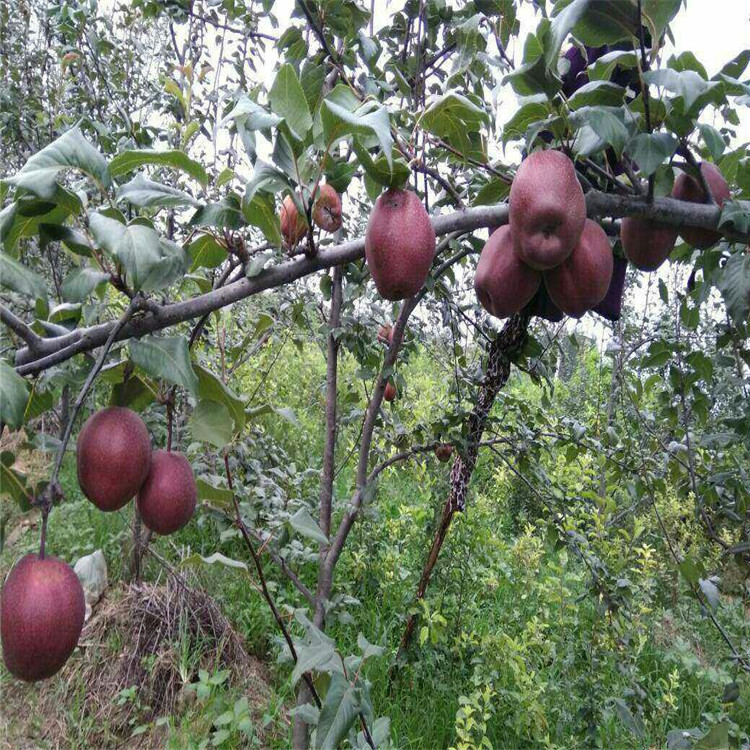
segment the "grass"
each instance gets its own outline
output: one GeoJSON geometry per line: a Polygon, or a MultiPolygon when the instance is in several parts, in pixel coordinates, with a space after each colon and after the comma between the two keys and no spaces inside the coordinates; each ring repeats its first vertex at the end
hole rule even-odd
{"type": "MultiPolygon", "coordinates": [[[[608,610],[600,591],[593,590],[590,571],[568,547],[559,548],[547,534],[544,511],[490,456],[480,459],[472,483],[467,512],[456,517],[424,603],[429,626],[410,652],[410,661],[393,673],[391,669],[438,513],[446,493],[450,468],[429,457],[383,473],[375,500],[352,533],[336,573],[336,593],[346,595],[348,603],[329,612],[326,626],[343,655],[356,653],[358,633],[386,649],[383,657],[369,661],[364,669],[376,714],[389,716],[394,747],[406,749],[479,746],[483,737],[494,747],[663,747],[668,731],[698,727],[703,731],[724,721],[737,738],[750,733],[750,680],[731,665],[721,636],[685,589],[649,519],[641,536],[590,534],[588,551],[625,581],[621,611],[608,610]],[[474,726],[471,743],[462,745],[459,709],[476,706],[484,689],[491,695],[484,732],[474,726]],[[723,702],[724,693],[739,693],[733,702],[723,702]]],[[[287,748],[291,740],[289,711],[295,702],[288,663],[278,663],[279,635],[266,604],[245,572],[220,566],[201,565],[191,570],[245,639],[249,651],[269,665],[270,692],[262,720],[270,748],[287,748]]],[[[130,539],[130,508],[114,514],[100,514],[79,494],[73,461],[67,460],[61,478],[67,501],[52,511],[49,527],[49,551],[70,561],[103,548],[113,583],[126,577],[130,539]]],[[[307,398],[320,376],[302,356],[272,386],[297,412],[299,428],[277,419],[244,447],[246,461],[261,465],[258,481],[271,481],[271,468],[317,466],[320,403],[307,398]],[[303,388],[293,378],[296,365],[306,374],[303,388]]],[[[163,747],[193,747],[218,729],[216,723],[241,697],[234,688],[221,684],[212,689],[211,698],[168,717],[154,735],[163,747]]],[[[176,563],[189,553],[207,556],[216,551],[247,562],[244,546],[206,513],[199,513],[194,522],[175,536],[155,541],[158,552],[176,563]]],[[[747,596],[739,585],[734,596],[724,596],[716,615],[737,643],[750,639],[747,596]]],[[[81,710],[83,686],[72,685],[70,691],[54,693],[72,728],[69,744],[85,745],[94,730],[81,710]]],[[[545,469],[576,492],[590,484],[595,468],[583,461],[567,462],[556,455],[545,469]]],[[[679,524],[680,538],[702,553],[700,536],[683,518],[682,501],[666,492],[660,500],[666,524],[679,524]]],[[[444,394],[430,392],[429,363],[416,361],[411,381],[425,397],[417,402],[412,419],[425,418],[444,394]]],[[[301,600],[268,560],[265,567],[281,610],[290,615],[301,600]]],[[[281,500],[315,497],[315,476],[296,482],[282,471],[281,500]]],[[[38,545],[38,533],[31,529],[0,555],[0,571],[6,571],[12,560],[38,545]]],[[[352,461],[337,478],[336,495],[341,508],[351,486],[352,461]]],[[[233,747],[254,742],[233,727],[221,746],[233,747]]],[[[591,529],[596,519],[572,510],[571,528],[591,529]]],[[[315,555],[298,566],[309,586],[315,583],[315,555]]],[[[342,453],[356,437],[359,422],[354,418],[342,439],[342,453]]],[[[146,560],[144,576],[151,581],[165,574],[153,560],[146,560]]],[[[27,727],[38,728],[44,720],[28,701],[27,727]]],[[[1,673],[2,691],[26,691],[1,673]]],[[[573,383],[557,397],[566,403],[577,384],[573,383]]]]}

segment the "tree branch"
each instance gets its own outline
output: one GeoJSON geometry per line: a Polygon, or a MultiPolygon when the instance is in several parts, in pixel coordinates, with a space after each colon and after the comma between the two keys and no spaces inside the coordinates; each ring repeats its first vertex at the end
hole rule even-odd
{"type": "MultiPolygon", "coordinates": [[[[153,304],[144,316],[130,321],[118,332],[116,340],[143,336],[201,316],[264,291],[290,283],[323,269],[359,260],[364,256],[364,238],[359,238],[320,252],[315,258],[299,258],[274,266],[252,278],[244,278],[188,300],[160,306],[153,304]]],[[[716,230],[732,241],[750,243],[750,234],[737,232],[718,225],[722,210],[716,205],[690,203],[670,198],[654,199],[651,203],[645,196],[626,196],[590,191],[586,196],[588,217],[609,217],[638,216],[676,227],[690,226],[716,230]]],[[[22,375],[36,374],[77,354],[97,348],[106,341],[115,323],[110,322],[71,332],[63,336],[41,339],[36,353],[24,346],[16,355],[16,371],[22,375]]],[[[437,237],[458,231],[470,231],[484,227],[504,225],[508,222],[508,204],[474,207],[434,217],[432,223],[437,237]]]]}
{"type": "Polygon", "coordinates": [[[31,351],[36,351],[44,340],[39,336],[22,320],[4,306],[0,304],[0,321],[25,341],[31,351]]]}

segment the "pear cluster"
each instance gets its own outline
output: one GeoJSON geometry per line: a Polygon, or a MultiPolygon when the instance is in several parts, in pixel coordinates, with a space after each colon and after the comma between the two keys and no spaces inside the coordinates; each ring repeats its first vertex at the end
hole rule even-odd
{"type": "MultiPolygon", "coordinates": [[[[650,220],[634,217],[627,217],[622,220],[620,230],[623,251],[630,262],[637,268],[644,271],[655,271],[666,261],[675,245],[678,235],[690,245],[700,249],[708,248],[720,239],[720,235],[713,230],[691,227],[675,228],[650,220]]],[[[700,182],[692,176],[682,173],[675,181],[671,194],[673,198],[693,203],[706,203],[707,196],[700,182]]],[[[716,166],[704,161],[699,168],[712,194],[714,201],[720,206],[731,197],[727,181],[716,166]]]]}
{"type": "MultiPolygon", "coordinates": [[[[159,534],[170,534],[185,526],[194,514],[197,498],[197,487],[191,466],[183,454],[167,451],[152,451],[150,436],[141,418],[131,410],[120,407],[110,407],[94,413],[84,424],[77,441],[77,469],[79,485],[87,498],[101,511],[112,512],[121,509],[135,496],[138,510],[146,527],[159,534]]],[[[85,611],[84,593],[80,581],[70,565],[54,557],[28,554],[18,562],[8,576],[0,597],[0,630],[4,661],[9,671],[19,679],[31,682],[50,677],[60,670],[75,649],[83,627],[85,611]]]]}
{"type": "MultiPolygon", "coordinates": [[[[318,186],[312,209],[312,218],[314,223],[324,231],[333,233],[342,226],[342,204],[340,196],[332,186],[326,183],[318,186]]],[[[298,211],[296,203],[291,195],[287,195],[283,200],[280,215],[280,226],[282,236],[287,247],[292,248],[298,244],[307,234],[308,226],[306,217],[298,211]]],[[[298,193],[298,199],[302,200],[298,193]]]]}
{"type": "Polygon", "coordinates": [[[193,516],[197,500],[197,487],[192,469],[186,457],[180,453],[160,450],[152,451],[150,437],[143,421],[135,412],[123,407],[110,407],[94,413],[83,426],[77,442],[77,468],[79,484],[86,497],[103,512],[110,512],[123,508],[135,495],[137,508],[146,527],[156,533],[164,535],[173,533],[187,524],[193,516]]]}
{"type": "Polygon", "coordinates": [[[551,303],[564,313],[577,318],[601,304],[610,289],[614,264],[610,243],[603,229],[596,223],[586,218],[585,200],[571,160],[560,151],[546,150],[532,153],[521,165],[512,184],[509,197],[509,224],[494,230],[483,249],[477,268],[474,285],[480,303],[491,314],[502,319],[520,311],[530,303],[542,286],[551,303]]]}

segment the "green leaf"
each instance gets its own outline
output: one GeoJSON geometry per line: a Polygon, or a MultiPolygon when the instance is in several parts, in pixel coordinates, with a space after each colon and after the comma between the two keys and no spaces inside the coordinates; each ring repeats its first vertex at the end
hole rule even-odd
{"type": "Polygon", "coordinates": [[[25,266],[5,253],[0,252],[0,286],[10,289],[22,295],[37,299],[46,297],[46,287],[42,278],[25,266]]]}
{"type": "Polygon", "coordinates": [[[269,243],[279,248],[282,244],[282,240],[279,216],[276,211],[274,197],[266,193],[256,193],[251,201],[243,204],[243,216],[247,223],[260,229],[269,243]]]}
{"type": "Polygon", "coordinates": [[[303,140],[313,124],[305,93],[291,64],[286,63],[280,68],[269,93],[269,98],[272,111],[283,118],[293,135],[299,140],[303,140]]]}
{"type": "Polygon", "coordinates": [[[595,47],[631,39],[639,23],[637,0],[589,0],[586,4],[585,11],[573,28],[573,36],[586,45],[595,47]]]}
{"type": "Polygon", "coordinates": [[[228,506],[232,504],[234,493],[226,487],[218,487],[202,478],[198,478],[196,482],[197,488],[197,495],[199,500],[204,500],[224,506],[228,506]]]}
{"type": "Polygon", "coordinates": [[[390,165],[384,154],[379,154],[375,160],[356,136],[353,140],[353,149],[360,164],[368,177],[380,186],[402,188],[408,180],[411,174],[407,163],[401,157],[392,158],[390,165]]]}
{"type": "Polygon", "coordinates": [[[379,646],[370,643],[362,633],[358,633],[357,642],[359,648],[362,653],[362,662],[370,658],[382,656],[385,650],[384,647],[379,646]]]}
{"type": "Polygon", "coordinates": [[[31,488],[27,484],[25,474],[14,468],[15,456],[11,451],[3,451],[0,454],[0,495],[7,495],[16,502],[22,512],[28,512],[32,507],[33,493],[31,488]]]}
{"type": "Polygon", "coordinates": [[[100,284],[109,280],[109,274],[88,266],[83,266],[69,274],[66,278],[61,287],[61,292],[63,299],[73,302],[80,302],[90,295],[96,288],[100,284]]]}
{"type": "Polygon", "coordinates": [[[186,388],[192,395],[196,397],[198,386],[198,380],[191,363],[187,339],[183,336],[177,337],[144,336],[141,340],[133,339],[129,342],[129,350],[132,361],[146,373],[152,376],[186,388]]]}
{"type": "Polygon", "coordinates": [[[494,205],[506,199],[510,190],[510,186],[506,181],[498,179],[494,179],[483,185],[478,192],[473,202],[474,205],[494,205]]]}
{"type": "Polygon", "coordinates": [[[85,257],[90,257],[92,248],[86,236],[81,232],[70,227],[59,224],[53,224],[41,223],[39,227],[40,232],[44,233],[52,240],[61,242],[74,254],[85,257]]]}
{"type": "Polygon", "coordinates": [[[202,400],[207,400],[219,402],[225,405],[231,414],[235,431],[240,432],[245,424],[245,402],[223,383],[219,377],[209,370],[198,364],[194,364],[194,369],[198,378],[198,397],[202,400]]]}
{"type": "Polygon", "coordinates": [[[107,253],[113,256],[121,263],[127,274],[130,283],[136,290],[140,290],[155,267],[163,258],[163,252],[158,234],[150,227],[136,222],[126,225],[100,213],[92,213],[89,218],[89,229],[97,245],[107,253]]]}
{"type": "Polygon", "coordinates": [[[139,208],[167,207],[196,206],[200,203],[189,194],[176,188],[149,180],[138,174],[129,182],[119,188],[117,192],[117,202],[124,200],[139,208]]]}
{"type": "Polygon", "coordinates": [[[185,152],[178,150],[160,151],[149,149],[127,150],[117,155],[110,161],[109,170],[111,176],[116,177],[127,173],[145,165],[158,165],[182,171],[195,179],[204,186],[208,183],[208,176],[203,166],[189,157],[185,152]]]}
{"type": "Polygon", "coordinates": [[[201,400],[194,409],[190,418],[190,427],[194,441],[209,443],[220,449],[230,443],[232,438],[232,420],[229,410],[223,403],[207,400],[201,400]]]}
{"type": "Polygon", "coordinates": [[[619,67],[623,70],[637,68],[637,56],[634,50],[616,50],[603,55],[599,58],[588,67],[587,71],[590,81],[605,80],[609,80],[615,69],[619,67]]]}
{"type": "Polygon", "coordinates": [[[238,229],[245,225],[241,212],[241,205],[239,197],[235,193],[231,193],[219,203],[210,203],[199,208],[191,218],[189,226],[210,226],[219,229],[238,229]]]}
{"type": "Polygon", "coordinates": [[[202,234],[187,246],[186,252],[191,259],[190,271],[192,272],[201,267],[208,268],[215,268],[222,264],[228,257],[226,248],[218,242],[214,236],[209,234],[202,234]]]}
{"type": "Polygon", "coordinates": [[[726,145],[720,133],[713,127],[704,123],[699,123],[698,128],[705,144],[712,158],[716,163],[720,160],[726,147],[726,145]]]}
{"type": "Polygon", "coordinates": [[[350,728],[355,721],[361,709],[360,689],[351,685],[344,675],[335,672],[331,679],[325,701],[320,713],[316,731],[315,744],[316,750],[335,750],[346,736],[350,728]]]}
{"type": "Polygon", "coordinates": [[[568,103],[570,109],[573,110],[579,109],[584,106],[593,106],[598,105],[615,107],[622,104],[625,96],[625,88],[607,81],[592,81],[582,86],[569,98],[568,103]]]}
{"type": "Polygon", "coordinates": [[[204,564],[212,565],[217,563],[227,567],[244,570],[248,570],[246,563],[228,557],[217,552],[207,557],[196,554],[191,555],[185,558],[177,566],[181,568],[190,566],[193,567],[197,565],[204,564]]]}
{"type": "Polygon", "coordinates": [[[378,142],[390,168],[392,169],[392,158],[393,140],[390,130],[390,122],[387,109],[372,101],[366,102],[352,112],[334,101],[331,94],[323,102],[321,108],[321,119],[326,142],[329,147],[333,146],[340,139],[349,135],[374,136],[378,142]]]}
{"type": "Polygon", "coordinates": [[[489,119],[487,113],[481,108],[465,97],[454,93],[449,93],[438,98],[426,108],[418,122],[427,131],[446,140],[453,146],[465,154],[469,153],[473,147],[469,135],[478,131],[489,119]]]}
{"type": "Polygon", "coordinates": [[[633,158],[638,165],[643,176],[647,177],[654,173],[658,166],[673,155],[678,144],[677,139],[669,133],[659,132],[651,134],[643,133],[639,134],[632,138],[625,148],[625,152],[633,158]]]}
{"type": "Polygon", "coordinates": [[[626,728],[638,738],[644,738],[646,734],[641,717],[633,715],[629,708],[624,701],[618,698],[613,698],[613,702],[616,713],[626,728]]]}
{"type": "Polygon", "coordinates": [[[288,189],[293,192],[295,187],[294,183],[282,172],[275,167],[267,163],[260,159],[256,160],[252,178],[246,184],[246,190],[243,203],[247,203],[251,202],[257,191],[262,190],[267,192],[276,194],[288,189]]]}
{"type": "Polygon", "coordinates": [[[313,518],[307,508],[301,507],[290,519],[290,524],[294,530],[306,537],[323,544],[328,542],[327,538],[313,518]]]}
{"type": "Polygon", "coordinates": [[[27,383],[11,366],[4,361],[0,360],[0,421],[6,424],[12,429],[19,429],[24,424],[24,416],[29,395],[27,383]]]}
{"type": "Polygon", "coordinates": [[[729,730],[729,725],[723,722],[714,726],[702,737],[694,743],[694,750],[725,750],[730,747],[729,730]]]}
{"type": "Polygon", "coordinates": [[[688,556],[687,556],[679,563],[679,569],[684,578],[692,585],[697,585],[701,577],[705,571],[702,563],[688,556]]]}
{"type": "Polygon", "coordinates": [[[740,326],[750,318],[750,254],[743,250],[734,254],[727,262],[718,279],[717,285],[722,294],[729,314],[736,325],[740,326]]]}
{"type": "Polygon", "coordinates": [[[721,85],[718,81],[707,81],[698,73],[692,70],[677,71],[669,68],[661,68],[656,70],[644,72],[643,78],[647,84],[661,86],[683,98],[685,112],[689,111],[692,106],[700,97],[721,85]]]}
{"type": "Polygon", "coordinates": [[[519,96],[526,96],[542,93],[551,99],[561,87],[561,81],[546,65],[543,57],[539,57],[533,61],[525,63],[503,78],[503,84],[508,83],[519,96]]]}
{"type": "MultiPolygon", "coordinates": [[[[595,134],[604,146],[612,146],[618,155],[622,153],[629,135],[627,128],[622,120],[622,111],[616,108],[594,107],[584,107],[571,114],[570,122],[583,130],[588,129],[595,134]]],[[[602,149],[590,146],[584,153],[589,154],[602,149]]],[[[584,152],[579,150],[579,154],[584,152]]]]}
{"type": "Polygon", "coordinates": [[[750,49],[745,49],[728,63],[724,65],[719,73],[716,77],[723,75],[738,79],[743,75],[750,61],[750,49]]]}
{"type": "Polygon", "coordinates": [[[502,128],[504,144],[512,140],[518,140],[524,136],[529,126],[535,122],[545,119],[549,114],[549,109],[547,105],[538,101],[529,101],[516,110],[515,114],[502,128]]]}
{"type": "Polygon", "coordinates": [[[86,140],[78,127],[74,127],[40,151],[33,155],[16,175],[5,180],[12,185],[29,190],[41,198],[53,200],[57,193],[57,177],[61,171],[72,168],[83,172],[104,188],[108,187],[111,181],[106,160],[97,149],[86,140]]]}
{"type": "Polygon", "coordinates": [[[573,0],[560,11],[552,20],[544,40],[544,55],[545,63],[548,69],[556,69],[559,56],[562,45],[568,35],[587,12],[592,4],[591,0],[573,0]]]}
{"type": "Polygon", "coordinates": [[[243,125],[250,131],[269,129],[278,125],[282,120],[282,118],[270,112],[246,95],[240,96],[235,105],[228,115],[222,120],[222,125],[231,120],[243,125]]]}
{"type": "Polygon", "coordinates": [[[332,661],[338,658],[335,649],[334,641],[325,638],[317,638],[312,644],[297,647],[298,659],[292,673],[292,684],[296,684],[304,673],[326,666],[332,661]]]}
{"type": "Polygon", "coordinates": [[[166,287],[184,275],[187,270],[187,258],[185,252],[175,243],[165,239],[160,239],[159,243],[160,253],[160,259],[151,269],[142,284],[141,289],[148,291],[155,291],[166,287]]]}
{"type": "Polygon", "coordinates": [[[314,726],[317,724],[319,717],[319,709],[315,706],[308,703],[296,707],[292,709],[291,714],[296,717],[300,717],[303,722],[309,726],[314,726]]]}

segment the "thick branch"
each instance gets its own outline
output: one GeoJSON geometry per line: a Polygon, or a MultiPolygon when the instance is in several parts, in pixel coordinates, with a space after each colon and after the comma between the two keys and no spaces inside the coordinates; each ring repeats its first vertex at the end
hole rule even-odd
{"type": "Polygon", "coordinates": [[[38,349],[43,339],[39,336],[22,320],[4,306],[0,304],[0,321],[25,341],[29,348],[34,351],[38,349]]]}
{"type": "MultiPolygon", "coordinates": [[[[251,278],[244,278],[218,289],[185,301],[161,306],[153,305],[150,312],[140,318],[130,321],[118,334],[116,340],[142,336],[206,314],[264,291],[290,283],[320,270],[359,260],[364,256],[364,237],[338,245],[312,258],[300,258],[277,265],[251,278]]],[[[656,199],[651,203],[645,197],[616,195],[590,191],[586,197],[589,217],[619,217],[637,215],[672,226],[682,227],[686,226],[716,229],[729,239],[745,243],[750,242],[750,235],[717,227],[722,210],[716,205],[690,203],[669,198],[656,199]]],[[[26,347],[18,351],[16,358],[17,372],[22,375],[36,374],[75,355],[102,346],[116,323],[110,322],[84,329],[79,329],[63,336],[41,340],[36,353],[26,347]]],[[[475,207],[435,217],[431,220],[437,236],[442,236],[457,231],[470,231],[481,228],[506,224],[508,220],[507,204],[500,205],[475,207]]]]}

